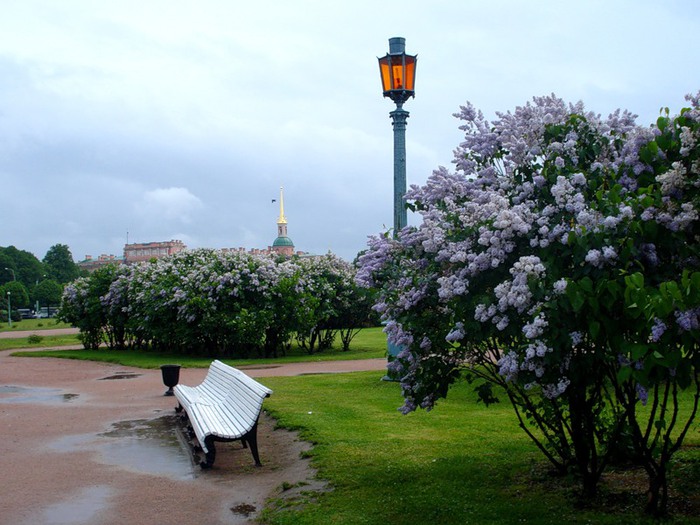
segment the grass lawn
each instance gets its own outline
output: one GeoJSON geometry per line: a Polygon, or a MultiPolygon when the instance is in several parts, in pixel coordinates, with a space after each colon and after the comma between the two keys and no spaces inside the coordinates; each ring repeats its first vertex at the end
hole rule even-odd
{"type": "MultiPolygon", "coordinates": [[[[186,356],[176,353],[159,353],[147,351],[131,350],[118,351],[105,349],[95,350],[64,350],[56,349],[13,353],[13,355],[32,357],[53,357],[99,361],[143,368],[157,368],[164,363],[178,363],[185,367],[208,367],[213,356],[186,356]]],[[[270,359],[222,359],[227,363],[237,367],[252,364],[267,364],[291,362],[303,362],[381,358],[386,356],[386,336],[380,327],[361,330],[353,340],[348,351],[342,351],[339,340],[332,349],[310,355],[295,344],[286,357],[270,359]]],[[[31,343],[28,338],[14,339],[0,339],[0,350],[13,349],[52,347],[81,344],[76,335],[70,336],[48,336],[37,342],[31,343]]]]}
{"type": "MultiPolygon", "coordinates": [[[[333,490],[317,496],[309,495],[297,500],[273,502],[264,512],[266,523],[295,525],[324,523],[339,524],[508,524],[513,523],[548,524],[611,524],[656,523],[640,513],[645,497],[646,478],[642,473],[629,471],[611,472],[601,486],[601,499],[591,506],[581,506],[574,495],[578,486],[569,479],[551,477],[543,458],[518,427],[510,406],[504,402],[488,408],[476,402],[469,386],[459,385],[430,413],[422,411],[403,416],[395,409],[402,404],[399,384],[380,381],[376,371],[351,374],[266,378],[262,381],[276,392],[264,404],[281,426],[300,430],[303,438],[316,444],[310,455],[322,478],[328,480],[333,490]]],[[[676,470],[675,488],[683,490],[686,503],[694,498],[696,511],[700,475],[700,441],[696,427],[687,440],[689,446],[676,470]]],[[[700,517],[692,513],[678,516],[670,523],[700,524],[700,517]]]]}
{"type": "Polygon", "coordinates": [[[6,319],[4,322],[0,322],[0,332],[35,330],[42,330],[58,328],[70,328],[71,325],[59,321],[53,318],[45,319],[24,319],[20,321],[13,321],[11,329],[6,319]]]}
{"type": "Polygon", "coordinates": [[[14,349],[37,348],[52,348],[56,347],[58,348],[73,345],[81,345],[79,338],[75,335],[43,336],[38,333],[37,337],[5,338],[0,338],[0,351],[14,349]]]}
{"type": "MultiPolygon", "coordinates": [[[[518,427],[512,409],[506,401],[488,408],[476,402],[471,387],[463,383],[452,388],[450,396],[429,413],[422,411],[403,416],[396,410],[402,402],[398,383],[380,381],[381,372],[360,373],[267,378],[260,380],[275,391],[264,405],[282,427],[299,430],[302,438],[315,444],[310,454],[321,478],[328,481],[332,491],[271,501],[263,513],[264,522],[276,525],[321,524],[389,524],[393,525],[452,524],[655,524],[641,513],[645,497],[646,475],[631,469],[610,470],[603,480],[599,501],[583,506],[576,498],[577,485],[572,479],[551,477],[546,461],[518,427]]],[[[665,523],[700,525],[700,434],[697,423],[691,430],[671,474],[672,506],[677,517],[665,523]]],[[[19,352],[13,355],[68,357],[98,360],[154,369],[164,363],[176,362],[189,367],[207,366],[212,359],[138,351],[119,352],[102,349],[96,351],[66,350],[19,352]]],[[[347,353],[336,349],[309,356],[298,349],[290,356],[269,362],[384,357],[387,340],[379,327],[361,331],[347,353]]],[[[234,365],[268,362],[264,360],[227,361],[234,365]]],[[[47,336],[40,346],[51,346],[47,336]]],[[[16,345],[27,338],[10,340],[16,345]]]]}

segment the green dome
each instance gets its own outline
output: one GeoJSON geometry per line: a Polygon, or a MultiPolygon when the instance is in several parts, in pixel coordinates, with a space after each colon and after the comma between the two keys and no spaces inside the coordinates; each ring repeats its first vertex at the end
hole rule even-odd
{"type": "Polygon", "coordinates": [[[281,236],[276,238],[273,244],[273,247],[278,247],[289,246],[294,247],[294,243],[293,242],[290,238],[285,236],[281,236]]]}

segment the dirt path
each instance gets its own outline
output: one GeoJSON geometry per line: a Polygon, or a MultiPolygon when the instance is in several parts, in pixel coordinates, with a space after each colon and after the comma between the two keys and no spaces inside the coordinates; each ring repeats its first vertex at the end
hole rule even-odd
{"type": "MultiPolygon", "coordinates": [[[[259,445],[263,468],[255,468],[249,451],[240,449],[240,443],[223,443],[217,446],[217,459],[213,470],[203,471],[193,466],[186,450],[173,434],[173,397],[165,397],[160,370],[145,370],[99,363],[45,358],[17,358],[4,351],[0,356],[0,524],[140,525],[145,523],[194,524],[228,524],[251,523],[267,498],[279,494],[281,484],[310,483],[312,487],[318,485],[308,461],[300,458],[300,453],[309,447],[292,432],[274,429],[274,422],[267,415],[260,418],[259,445]]],[[[384,371],[386,360],[374,359],[247,368],[245,372],[254,377],[373,370],[384,371]]],[[[180,379],[183,384],[196,384],[204,378],[205,369],[182,369],[180,379]]]]}
{"type": "Polygon", "coordinates": [[[0,339],[17,338],[25,338],[35,334],[44,336],[65,335],[76,334],[80,331],[76,328],[55,328],[53,329],[21,330],[13,330],[0,332],[0,339]]]}

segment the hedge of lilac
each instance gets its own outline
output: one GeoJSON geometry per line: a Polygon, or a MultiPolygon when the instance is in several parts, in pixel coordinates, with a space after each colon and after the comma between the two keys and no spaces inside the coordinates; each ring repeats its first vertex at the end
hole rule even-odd
{"type": "Polygon", "coordinates": [[[282,259],[272,256],[203,249],[184,252],[148,263],[105,267],[66,286],[60,311],[62,319],[79,327],[85,347],[95,348],[105,339],[113,348],[132,347],[229,357],[274,356],[288,348],[292,336],[311,352],[330,342],[339,329],[348,345],[356,328],[367,322],[369,310],[368,295],[354,284],[355,271],[352,265],[331,254],[318,257],[282,259]]]}
{"type": "Polygon", "coordinates": [[[583,104],[568,104],[552,95],[539,98],[489,121],[469,103],[458,114],[466,138],[455,151],[455,171],[439,167],[422,187],[411,187],[407,204],[423,218],[419,226],[372,237],[368,251],[361,258],[357,281],[380,292],[376,308],[386,323],[390,341],[404,348],[392,366],[405,394],[404,412],[431,407],[448,394],[449,386],[464,375],[475,382],[481,401],[494,402],[498,386],[513,405],[523,429],[558,470],[582,476],[584,494],[593,496],[604,467],[625,451],[650,474],[649,513],[664,513],[667,502],[666,468],[690,429],[699,404],[700,256],[698,241],[700,199],[700,107],[698,95],[686,97],[691,105],[672,118],[666,109],[652,127],[638,127],[632,114],[620,110],[605,118],[585,110],[583,104]],[[681,407],[679,392],[691,391],[689,405],[681,407]]]}

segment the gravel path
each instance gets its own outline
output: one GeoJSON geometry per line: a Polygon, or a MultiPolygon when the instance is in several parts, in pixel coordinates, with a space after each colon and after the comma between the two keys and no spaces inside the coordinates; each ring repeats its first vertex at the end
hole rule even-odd
{"type": "MultiPolygon", "coordinates": [[[[310,446],[299,440],[295,433],[274,428],[274,421],[263,414],[259,426],[259,445],[263,468],[255,468],[249,451],[242,450],[239,443],[220,443],[214,469],[201,472],[171,429],[178,424],[173,416],[174,398],[165,396],[160,370],[145,370],[101,363],[45,358],[19,358],[0,351],[0,438],[0,525],[59,524],[83,525],[202,524],[230,524],[251,523],[267,498],[280,494],[280,486],[308,483],[303,489],[322,488],[309,465],[299,454],[310,446]]],[[[372,359],[244,368],[252,377],[377,370],[379,375],[387,365],[384,359],[372,359]]],[[[201,381],[207,371],[200,369],[181,369],[180,383],[194,385],[201,381]]]]}

